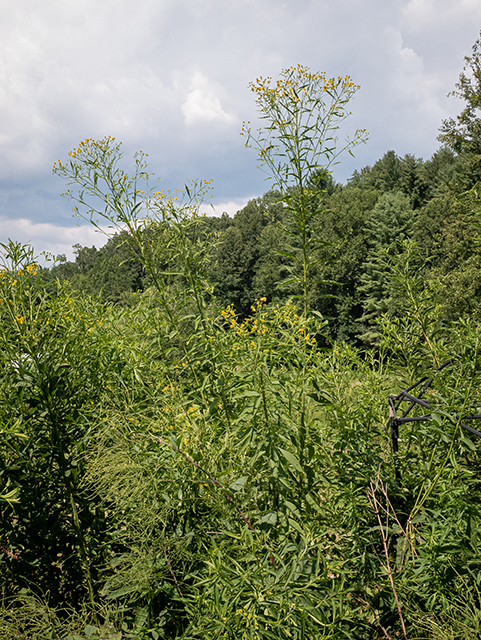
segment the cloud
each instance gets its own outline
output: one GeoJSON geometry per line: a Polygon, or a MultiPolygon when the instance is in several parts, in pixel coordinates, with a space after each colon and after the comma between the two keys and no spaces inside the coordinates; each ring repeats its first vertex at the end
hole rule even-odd
{"type": "Polygon", "coordinates": [[[481,14],[481,8],[478,0],[409,0],[402,11],[404,18],[411,29],[419,31],[428,29],[431,31],[435,28],[452,28],[457,24],[466,24],[466,20],[478,20],[478,27],[481,14]]]}
{"type": "Polygon", "coordinates": [[[42,6],[19,0],[0,29],[0,137],[3,151],[0,155],[0,170],[3,177],[13,177],[20,171],[30,173],[51,163],[59,153],[53,149],[62,145],[69,147],[85,137],[102,137],[108,132],[126,141],[155,136],[162,132],[162,113],[170,120],[179,106],[167,73],[145,58],[144,46],[152,29],[150,21],[162,15],[152,2],[144,2],[143,10],[125,1],[115,2],[107,0],[101,6],[90,0],[81,0],[75,3],[61,3],[55,0],[46,0],[42,6]]]}
{"type": "MultiPolygon", "coordinates": [[[[392,40],[395,44],[393,52],[393,61],[394,67],[391,75],[390,86],[392,97],[396,103],[395,111],[397,125],[396,129],[399,134],[404,135],[409,123],[417,119],[419,126],[424,120],[424,126],[418,129],[428,129],[428,135],[432,136],[431,123],[437,127],[445,113],[439,101],[437,90],[440,86],[435,77],[426,72],[423,57],[411,48],[404,45],[403,40],[400,33],[393,33],[392,40]]],[[[427,140],[422,140],[425,145],[427,140]]]]}
{"type": "Polygon", "coordinates": [[[187,95],[185,102],[181,105],[181,109],[184,116],[184,122],[187,127],[205,123],[210,123],[214,122],[226,124],[230,124],[236,121],[236,115],[227,112],[222,108],[220,100],[217,94],[218,88],[198,71],[194,76],[191,83],[191,89],[187,95]]]}
{"type": "Polygon", "coordinates": [[[51,167],[54,160],[62,158],[82,139],[111,135],[123,142],[126,156],[141,148],[150,154],[151,170],[163,178],[162,187],[175,189],[191,178],[213,178],[217,202],[241,202],[254,193],[260,195],[272,186],[257,169],[255,153],[246,150],[239,134],[241,120],[251,120],[254,128],[260,122],[248,83],[260,75],[276,77],[282,68],[300,63],[331,75],[350,74],[362,87],[350,105],[353,115],[346,122],[346,134],[364,126],[372,133],[368,144],[357,149],[355,159],[345,158],[335,171],[336,179],[345,180],[354,169],[372,163],[388,149],[428,157],[437,147],[436,137],[441,119],[459,113],[459,103],[445,96],[454,86],[466,56],[479,33],[481,6],[479,0],[352,0],[284,0],[142,0],[137,4],[126,0],[78,0],[74,2],[17,0],[2,17],[0,28],[0,215],[5,219],[26,219],[36,223],[66,225],[70,222],[67,204],[63,208],[54,200],[63,187],[52,182],[51,167]]]}
{"type": "Polygon", "coordinates": [[[54,256],[62,254],[66,255],[68,259],[72,260],[74,256],[73,245],[78,244],[85,246],[95,246],[99,248],[107,242],[108,237],[98,231],[91,225],[63,226],[47,223],[36,223],[26,218],[12,219],[0,218],[0,242],[5,243],[10,238],[17,242],[31,245],[37,255],[47,252],[54,256]]]}
{"type": "Polygon", "coordinates": [[[211,206],[205,204],[200,207],[200,212],[205,214],[207,216],[217,216],[219,217],[226,213],[233,218],[235,214],[246,206],[249,200],[253,199],[258,196],[251,196],[253,197],[220,202],[211,206]]]}
{"type": "MultiPolygon", "coordinates": [[[[34,222],[26,218],[12,219],[0,217],[0,242],[6,244],[10,238],[23,244],[28,244],[32,246],[36,255],[47,253],[52,256],[65,255],[68,260],[75,260],[74,245],[102,247],[107,241],[111,230],[107,227],[101,227],[102,233],[89,224],[78,224],[74,226],[64,226],[56,224],[34,222]]],[[[231,218],[246,205],[248,201],[257,196],[252,196],[252,198],[233,200],[210,205],[204,204],[201,208],[201,212],[208,216],[221,216],[226,212],[231,218]]]]}

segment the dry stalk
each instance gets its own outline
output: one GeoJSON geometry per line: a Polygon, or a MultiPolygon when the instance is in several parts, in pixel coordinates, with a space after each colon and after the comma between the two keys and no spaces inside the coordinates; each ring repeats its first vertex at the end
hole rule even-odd
{"type": "Polygon", "coordinates": [[[389,520],[390,514],[390,502],[386,501],[386,509],[383,508],[376,495],[381,487],[382,494],[386,495],[387,493],[381,480],[378,473],[375,483],[372,479],[368,490],[368,500],[377,518],[383,546],[384,555],[386,560],[385,564],[381,562],[382,566],[387,570],[391,586],[395,599],[399,617],[401,622],[404,638],[407,640],[407,635],[401,607],[394,581],[393,574],[389,558],[388,543],[389,520]],[[382,519],[381,508],[386,514],[386,526],[383,525],[382,519]]]}

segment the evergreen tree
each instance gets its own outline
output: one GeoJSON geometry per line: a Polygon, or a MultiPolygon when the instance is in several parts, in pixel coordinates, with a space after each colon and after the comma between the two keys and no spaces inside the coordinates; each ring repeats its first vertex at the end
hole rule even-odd
{"type": "Polygon", "coordinates": [[[413,228],[413,236],[422,247],[425,255],[431,257],[430,269],[425,278],[432,283],[433,290],[437,292],[437,299],[442,308],[444,318],[450,321],[469,315],[480,318],[479,299],[481,292],[481,262],[479,250],[481,243],[479,221],[479,200],[474,190],[461,197],[449,192],[442,197],[433,199],[420,211],[413,228]]]}
{"type": "Polygon", "coordinates": [[[443,188],[454,179],[457,164],[459,163],[459,159],[453,151],[447,147],[442,147],[434,153],[430,159],[424,162],[422,169],[422,174],[424,182],[427,186],[428,192],[428,200],[440,194],[443,188]]]}
{"type": "Polygon", "coordinates": [[[455,216],[458,205],[457,201],[452,193],[447,192],[442,196],[434,198],[419,210],[413,225],[413,237],[425,258],[432,258],[434,266],[439,263],[444,253],[444,231],[446,222],[455,216]]]}
{"type": "Polygon", "coordinates": [[[423,177],[423,161],[410,154],[406,154],[401,162],[401,179],[400,184],[402,192],[409,196],[412,208],[417,209],[423,205],[428,199],[429,188],[423,177]]]}
{"type": "Polygon", "coordinates": [[[386,267],[386,260],[400,251],[398,242],[411,236],[414,217],[413,210],[408,196],[400,192],[383,194],[378,200],[366,225],[368,236],[369,250],[366,260],[362,266],[361,286],[359,290],[363,297],[363,305],[364,313],[361,319],[365,324],[365,329],[361,336],[362,341],[373,343],[377,341],[377,332],[372,326],[372,321],[384,312],[393,312],[395,308],[395,303],[390,285],[390,276],[389,271],[386,267]]]}
{"type": "Polygon", "coordinates": [[[385,192],[401,189],[402,173],[402,164],[400,159],[393,150],[388,150],[381,159],[377,161],[372,168],[368,166],[362,169],[360,173],[355,171],[352,177],[348,181],[348,187],[367,189],[373,189],[385,192]]]}
{"type": "Polygon", "coordinates": [[[325,210],[316,229],[317,236],[325,244],[319,250],[320,265],[319,280],[324,284],[317,284],[316,292],[315,308],[325,316],[330,318],[329,326],[326,330],[329,336],[334,340],[354,342],[359,331],[358,323],[363,312],[361,295],[359,290],[362,266],[366,259],[368,251],[367,222],[376,203],[381,194],[379,191],[354,188],[349,188],[336,193],[325,200],[325,210]],[[328,284],[329,280],[340,284],[328,284]]]}
{"type": "Polygon", "coordinates": [[[472,49],[472,56],[465,56],[465,64],[453,91],[447,94],[464,100],[465,106],[456,119],[450,118],[443,120],[438,139],[450,149],[461,156],[456,177],[455,186],[458,192],[467,191],[481,181],[481,32],[472,49]]]}

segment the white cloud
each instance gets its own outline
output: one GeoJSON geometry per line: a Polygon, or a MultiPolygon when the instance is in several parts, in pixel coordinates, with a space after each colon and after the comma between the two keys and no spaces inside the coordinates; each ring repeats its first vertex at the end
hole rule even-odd
{"type": "Polygon", "coordinates": [[[134,6],[125,1],[106,0],[101,6],[91,0],[81,0],[75,3],[61,3],[56,0],[49,0],[37,6],[27,1],[20,0],[0,27],[0,137],[3,151],[0,155],[0,170],[4,177],[14,177],[19,171],[30,172],[40,169],[57,157],[53,149],[63,143],[68,148],[85,137],[102,137],[106,134],[116,135],[126,141],[158,135],[162,130],[162,114],[170,119],[179,106],[166,75],[150,60],[146,60],[142,48],[152,29],[151,21],[163,13],[158,9],[166,2],[153,3],[145,1],[143,7],[134,6]]]}
{"type": "Polygon", "coordinates": [[[210,206],[206,204],[202,205],[200,209],[201,213],[205,213],[205,215],[210,216],[216,216],[220,217],[223,213],[227,213],[232,218],[238,211],[242,209],[247,205],[248,201],[255,198],[257,196],[253,196],[250,198],[246,198],[221,202],[217,204],[210,206]]]}
{"type": "Polygon", "coordinates": [[[451,28],[458,23],[465,24],[467,20],[479,20],[481,17],[481,6],[479,0],[410,0],[403,9],[403,15],[410,28],[417,31],[428,29],[432,32],[434,28],[439,28],[443,26],[451,28]]]}
{"type": "Polygon", "coordinates": [[[299,62],[329,75],[349,74],[363,87],[351,104],[353,115],[346,123],[346,132],[366,126],[372,135],[368,144],[356,150],[356,159],[344,158],[335,176],[344,181],[354,169],[372,163],[389,148],[427,157],[437,148],[436,135],[442,118],[459,113],[459,103],[445,96],[452,88],[481,26],[481,1],[477,0],[285,0],[141,0],[135,4],[128,0],[42,0],[17,0],[4,9],[0,23],[0,217],[29,219],[34,223],[67,224],[68,211],[55,204],[56,187],[51,180],[51,164],[87,137],[100,138],[108,134],[123,142],[127,157],[137,148],[149,152],[152,171],[163,177],[163,186],[175,188],[193,178],[214,178],[216,200],[236,203],[268,189],[253,152],[245,150],[239,131],[242,119],[257,125],[256,105],[247,84],[260,75],[276,77],[281,69],[299,62]]]}
{"type": "Polygon", "coordinates": [[[439,102],[436,91],[439,87],[435,76],[430,76],[426,72],[423,58],[411,48],[402,46],[401,38],[397,55],[397,67],[392,75],[392,86],[397,95],[398,105],[404,109],[410,111],[409,119],[418,117],[418,121],[427,118],[430,122],[439,123],[445,114],[439,102]]]}
{"type": "Polygon", "coordinates": [[[199,124],[215,122],[229,124],[236,121],[236,117],[231,113],[226,112],[222,107],[220,99],[217,94],[218,88],[201,73],[197,72],[194,76],[191,83],[191,89],[187,95],[185,102],[180,106],[184,117],[185,126],[191,126],[199,124]]]}
{"type": "Polygon", "coordinates": [[[17,242],[31,245],[37,255],[43,252],[48,252],[54,256],[62,254],[66,255],[68,259],[72,260],[74,256],[72,247],[76,244],[84,246],[95,246],[99,248],[105,244],[108,238],[104,234],[99,232],[91,225],[83,225],[66,227],[47,223],[36,223],[24,218],[16,219],[10,219],[0,218],[0,242],[6,243],[9,238],[17,242]]]}

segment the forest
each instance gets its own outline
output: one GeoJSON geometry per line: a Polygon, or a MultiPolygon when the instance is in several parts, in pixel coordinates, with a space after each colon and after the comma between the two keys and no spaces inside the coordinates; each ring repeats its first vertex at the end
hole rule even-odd
{"type": "Polygon", "coordinates": [[[139,151],[129,162],[115,138],[87,139],[53,166],[77,215],[111,231],[107,243],[100,249],[76,246],[74,262],[59,255],[52,266],[42,261],[29,246],[11,240],[0,247],[0,637],[4,640],[195,640],[433,639],[479,638],[481,631],[481,498],[481,360],[480,329],[481,37],[466,60],[453,94],[465,102],[460,116],[440,123],[440,148],[428,161],[389,150],[376,163],[354,172],[345,185],[332,180],[332,166],[368,138],[364,129],[339,143],[339,131],[357,87],[348,75],[331,78],[299,65],[283,70],[277,81],[260,77],[250,85],[264,126],[253,131],[245,122],[242,133],[272,178],[272,188],[233,216],[210,217],[199,213],[211,187],[209,180],[192,182],[176,192],[164,192],[149,170],[147,155],[139,151]]]}

